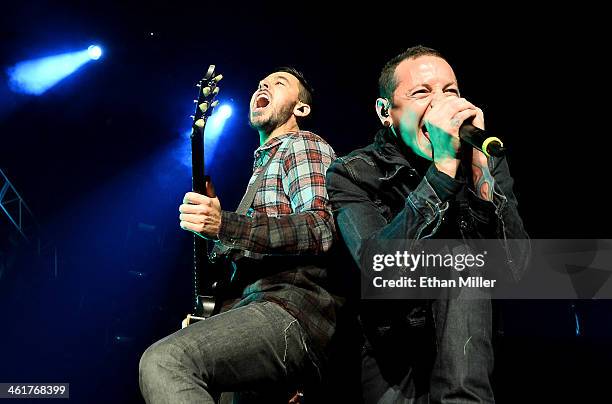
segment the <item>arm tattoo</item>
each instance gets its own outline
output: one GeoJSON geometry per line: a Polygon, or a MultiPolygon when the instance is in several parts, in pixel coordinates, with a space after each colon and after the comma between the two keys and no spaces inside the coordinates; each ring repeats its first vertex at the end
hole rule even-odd
{"type": "Polygon", "coordinates": [[[482,167],[473,163],[473,179],[475,190],[478,196],[483,199],[489,201],[493,201],[493,195],[494,179],[489,171],[488,167],[482,167]]]}

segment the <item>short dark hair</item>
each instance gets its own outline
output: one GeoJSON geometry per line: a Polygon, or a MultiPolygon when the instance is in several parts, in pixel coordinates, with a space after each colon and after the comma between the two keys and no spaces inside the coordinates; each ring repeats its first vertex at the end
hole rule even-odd
{"type": "Polygon", "coordinates": [[[312,106],[313,98],[314,91],[312,87],[307,81],[304,76],[302,72],[293,67],[289,66],[285,66],[277,68],[272,73],[283,72],[288,73],[296,77],[300,84],[299,92],[298,97],[300,101],[311,106],[312,106]]]}
{"type": "Polygon", "coordinates": [[[426,47],[421,45],[417,45],[409,48],[393,58],[386,63],[381,72],[379,78],[379,96],[386,99],[391,100],[393,93],[397,87],[395,72],[398,65],[405,60],[412,59],[422,56],[435,56],[446,60],[440,52],[432,48],[426,47]]]}

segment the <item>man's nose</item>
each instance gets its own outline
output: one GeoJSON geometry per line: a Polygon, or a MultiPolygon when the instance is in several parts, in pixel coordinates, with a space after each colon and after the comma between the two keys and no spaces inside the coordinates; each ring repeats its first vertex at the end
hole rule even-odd
{"type": "Polygon", "coordinates": [[[430,103],[429,106],[430,109],[445,98],[451,96],[442,91],[434,91],[432,94],[432,98],[430,103]]]}
{"type": "Polygon", "coordinates": [[[434,107],[433,106],[440,102],[440,101],[442,98],[440,94],[441,93],[434,92],[431,99],[429,106],[430,109],[434,107]]]}
{"type": "Polygon", "coordinates": [[[268,89],[269,86],[268,85],[266,82],[260,82],[258,88],[258,90],[267,89],[268,89]]]}

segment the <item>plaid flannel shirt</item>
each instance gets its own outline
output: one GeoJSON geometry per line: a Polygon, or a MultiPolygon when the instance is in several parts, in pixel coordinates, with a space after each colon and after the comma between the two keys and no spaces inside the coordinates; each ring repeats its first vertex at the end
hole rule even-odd
{"type": "Polygon", "coordinates": [[[250,272],[245,276],[251,280],[241,287],[241,299],[235,307],[262,300],[272,301],[280,305],[297,318],[316,344],[315,349],[324,347],[334,331],[337,299],[326,290],[327,270],[317,263],[326,261],[320,256],[330,249],[335,237],[335,228],[333,216],[325,185],[326,171],[336,156],[330,145],[314,133],[300,130],[282,135],[259,147],[254,153],[254,171],[248,185],[253,184],[268,160],[272,158],[260,188],[256,191],[254,200],[246,216],[223,210],[218,242],[231,248],[231,257],[237,264],[238,271],[250,272]]]}
{"type": "Polygon", "coordinates": [[[258,259],[263,255],[292,255],[308,253],[317,254],[329,250],[333,240],[335,231],[333,217],[325,186],[325,172],[335,158],[334,151],[325,141],[313,133],[302,131],[282,135],[263,145],[254,152],[254,171],[248,185],[254,182],[272,154],[273,159],[264,177],[262,185],[257,191],[252,205],[246,215],[240,215],[234,212],[223,211],[219,239],[221,243],[238,251],[234,257],[241,255],[258,259]]]}

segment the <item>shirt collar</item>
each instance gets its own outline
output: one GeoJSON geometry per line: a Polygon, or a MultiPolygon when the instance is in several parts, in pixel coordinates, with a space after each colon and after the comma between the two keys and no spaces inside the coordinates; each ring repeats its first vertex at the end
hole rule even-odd
{"type": "Polygon", "coordinates": [[[266,160],[266,156],[270,155],[274,149],[279,147],[282,142],[289,137],[299,132],[293,131],[278,136],[265,143],[259,147],[254,151],[254,169],[259,166],[263,165],[265,160],[266,160]]]}
{"type": "Polygon", "coordinates": [[[265,143],[257,148],[254,152],[254,158],[257,159],[259,155],[261,155],[264,151],[268,151],[279,145],[282,142],[288,137],[299,132],[290,132],[283,134],[276,137],[265,143]]]}

